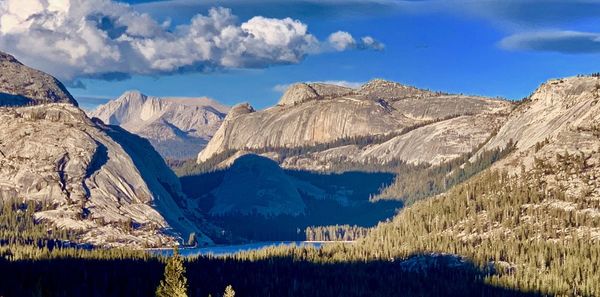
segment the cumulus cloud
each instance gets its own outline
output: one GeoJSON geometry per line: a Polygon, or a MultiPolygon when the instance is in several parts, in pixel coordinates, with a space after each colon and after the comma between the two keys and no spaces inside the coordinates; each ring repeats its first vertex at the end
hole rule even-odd
{"type": "Polygon", "coordinates": [[[343,31],[338,31],[333,33],[328,37],[327,41],[330,47],[337,51],[343,51],[351,49],[364,49],[383,50],[385,46],[370,36],[361,37],[360,42],[357,42],[351,34],[347,32],[343,31]]]}
{"type": "MultiPolygon", "coordinates": [[[[269,18],[256,16],[243,23],[227,8],[212,8],[207,15],[196,15],[186,24],[173,27],[167,22],[161,23],[148,14],[138,12],[131,6],[109,0],[5,0],[0,2],[0,49],[15,55],[25,63],[53,74],[66,81],[74,81],[78,78],[87,77],[102,79],[122,79],[134,74],[151,75],[189,71],[206,71],[223,68],[261,68],[273,65],[299,63],[307,55],[332,50],[329,41],[322,42],[309,32],[306,24],[290,18],[269,18]]],[[[355,45],[336,50],[360,48],[355,41],[355,45]]]]}
{"type": "Polygon", "coordinates": [[[553,52],[557,52],[569,54],[594,53],[600,53],[600,33],[594,33],[571,31],[541,31],[539,32],[530,32],[514,34],[505,38],[500,42],[500,46],[505,49],[514,50],[542,51],[553,52]]]}
{"type": "Polygon", "coordinates": [[[332,46],[335,50],[342,51],[347,49],[356,47],[356,42],[354,38],[347,32],[342,31],[338,31],[338,32],[333,33],[328,37],[328,41],[332,46]]]}
{"type": "MultiPolygon", "coordinates": [[[[351,88],[356,89],[361,87],[365,82],[356,82],[340,80],[325,80],[327,81],[322,81],[306,82],[309,83],[321,83],[335,85],[351,88]]],[[[278,84],[273,87],[273,91],[280,93],[284,93],[293,83],[289,83],[291,84],[278,84]]]]}

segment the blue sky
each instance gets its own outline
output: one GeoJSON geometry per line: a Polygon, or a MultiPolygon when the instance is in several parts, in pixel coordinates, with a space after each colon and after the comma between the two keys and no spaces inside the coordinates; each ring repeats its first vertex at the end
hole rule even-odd
{"type": "MultiPolygon", "coordinates": [[[[187,25],[196,14],[207,15],[210,7],[228,7],[241,24],[256,16],[279,19],[290,17],[307,26],[308,32],[317,39],[322,49],[332,33],[342,31],[351,34],[356,43],[341,50],[305,50],[294,61],[270,60],[244,60],[239,67],[207,67],[205,63],[168,71],[138,70],[133,66],[127,66],[120,80],[86,68],[68,69],[64,71],[69,89],[88,108],[108,98],[116,97],[126,90],[137,89],[149,95],[162,96],[209,96],[228,105],[247,101],[257,108],[264,108],[276,103],[281,94],[278,86],[300,81],[345,81],[354,83],[365,82],[373,78],[383,78],[423,88],[435,90],[519,99],[529,94],[546,79],[600,71],[600,1],[588,0],[551,1],[521,0],[444,1],[344,0],[307,1],[242,0],[202,1],[180,0],[155,2],[129,0],[130,8],[137,13],[146,13],[167,30],[173,30],[179,25],[187,25]],[[383,49],[361,45],[361,36],[368,36],[384,45],[383,49]]],[[[55,75],[62,79],[59,67],[32,58],[24,52],[23,59],[56,71],[55,75]]]]}

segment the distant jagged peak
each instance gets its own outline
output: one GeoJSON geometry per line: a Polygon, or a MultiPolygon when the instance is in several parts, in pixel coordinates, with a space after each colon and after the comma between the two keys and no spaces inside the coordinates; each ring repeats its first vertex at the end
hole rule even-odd
{"type": "Polygon", "coordinates": [[[304,82],[294,84],[289,87],[279,101],[278,105],[283,106],[291,106],[315,99],[321,99],[329,97],[337,97],[347,95],[355,91],[353,88],[332,84],[317,82],[304,82]]]}
{"type": "Polygon", "coordinates": [[[77,102],[66,89],[62,83],[50,75],[43,72],[26,66],[19,62],[16,58],[9,54],[0,51],[0,106],[14,106],[33,105],[48,103],[68,103],[77,106],[77,102]]]}
{"type": "Polygon", "coordinates": [[[123,93],[119,98],[123,98],[138,97],[148,97],[139,90],[133,89],[132,90],[128,90],[123,93]]]}
{"type": "Polygon", "coordinates": [[[128,90],[116,99],[110,102],[125,103],[137,102],[140,104],[150,101],[157,105],[175,104],[184,106],[205,107],[211,108],[217,112],[225,114],[229,111],[229,106],[224,105],[213,99],[205,96],[201,97],[162,97],[150,96],[145,94],[138,90],[128,90]]]}
{"type": "Polygon", "coordinates": [[[378,99],[393,100],[416,97],[433,96],[439,94],[431,91],[422,89],[383,79],[376,78],[361,86],[356,92],[372,99],[378,99]]]}
{"type": "Polygon", "coordinates": [[[127,90],[129,91],[125,91],[122,95],[118,97],[115,101],[120,102],[129,102],[134,101],[145,102],[148,97],[148,96],[142,93],[141,91],[137,90],[127,90]]]}

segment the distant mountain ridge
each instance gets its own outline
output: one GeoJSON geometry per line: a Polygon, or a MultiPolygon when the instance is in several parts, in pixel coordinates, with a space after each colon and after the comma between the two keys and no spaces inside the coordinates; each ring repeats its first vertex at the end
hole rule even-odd
{"type": "Polygon", "coordinates": [[[95,110],[89,113],[90,117],[95,117],[110,125],[118,125],[131,132],[148,139],[159,153],[165,158],[174,159],[190,159],[199,153],[205,146],[220,126],[230,108],[209,98],[162,98],[147,96],[137,91],[129,91],[112,101],[100,106],[95,110]]]}
{"type": "MultiPolygon", "coordinates": [[[[205,149],[199,154],[196,169],[200,171],[225,170],[223,181],[208,195],[195,198],[211,200],[214,205],[208,215],[231,216],[257,208],[256,215],[268,216],[272,214],[305,215],[328,209],[350,214],[345,219],[351,219],[350,215],[357,207],[368,209],[363,203],[370,203],[370,197],[388,185],[387,176],[366,175],[362,178],[380,182],[371,193],[363,193],[359,184],[348,183],[341,174],[326,192],[323,185],[319,185],[319,175],[355,171],[366,173],[406,170],[416,170],[417,166],[439,165],[459,158],[474,151],[486,142],[503,124],[515,105],[509,101],[474,96],[456,95],[426,90],[376,78],[357,89],[321,83],[300,83],[290,86],[275,106],[257,112],[247,103],[234,106],[205,149]],[[281,188],[282,181],[276,187],[270,182],[284,179],[275,164],[285,169],[289,187],[281,188]],[[247,161],[261,158],[243,158],[248,154],[257,154],[277,163],[247,161]],[[280,205],[294,205],[294,211],[282,211],[280,205]],[[295,174],[304,178],[302,185],[295,182],[295,174]],[[305,213],[299,212],[304,205],[310,205],[305,213]],[[235,183],[241,185],[235,191],[231,189],[235,183]],[[299,193],[303,200],[296,199],[299,193]]],[[[189,166],[183,174],[193,174],[194,168],[189,166]]],[[[385,204],[378,206],[381,214],[387,211],[385,204]]],[[[365,217],[381,219],[376,215],[365,217]]],[[[377,222],[365,220],[368,225],[377,222]]],[[[330,222],[344,224],[349,222],[330,222]]]]}
{"type": "Polygon", "coordinates": [[[429,91],[384,80],[376,79],[357,89],[317,83],[303,83],[292,85],[285,93],[277,105],[262,111],[255,111],[250,105],[241,105],[234,107],[205,149],[198,155],[198,163],[202,163],[227,152],[240,152],[257,150],[271,152],[277,156],[277,149],[299,148],[337,142],[341,145],[329,145],[320,150],[285,157],[279,162],[287,168],[318,170],[329,170],[333,164],[346,161],[359,163],[372,162],[383,163],[398,159],[414,164],[423,163],[437,164],[450,160],[470,151],[486,140],[503,122],[513,107],[513,102],[474,96],[456,95],[429,91]],[[376,143],[365,140],[366,145],[339,140],[364,138],[377,137],[382,140],[376,143]]]}

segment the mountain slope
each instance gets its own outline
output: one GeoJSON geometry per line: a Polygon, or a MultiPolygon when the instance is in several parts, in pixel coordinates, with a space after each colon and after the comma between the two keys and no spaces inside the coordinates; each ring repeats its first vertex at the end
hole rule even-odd
{"type": "MultiPolygon", "coordinates": [[[[546,82],[513,111],[506,122],[478,154],[503,147],[508,143],[516,143],[514,150],[505,158],[471,179],[435,197],[420,201],[404,208],[389,222],[381,223],[370,231],[366,237],[351,245],[331,244],[319,250],[308,248],[301,249],[283,248],[263,253],[264,257],[288,256],[293,259],[328,263],[351,262],[387,262],[402,268],[408,267],[415,272],[424,272],[441,266],[445,272],[470,262],[483,272],[481,278],[489,285],[542,296],[600,296],[600,194],[600,106],[600,77],[574,77],[546,82]],[[426,258],[455,255],[457,260],[454,264],[433,263],[426,258]]],[[[259,252],[247,257],[262,257],[259,252]]]]}
{"type": "Polygon", "coordinates": [[[90,113],[90,117],[95,117],[110,125],[118,125],[131,132],[148,139],[159,153],[165,158],[178,159],[188,159],[194,156],[204,148],[221,124],[229,108],[208,98],[164,98],[150,97],[135,91],[125,93],[117,99],[99,107],[90,113]]]}
{"type": "Polygon", "coordinates": [[[600,175],[600,77],[572,77],[547,81],[512,113],[505,124],[498,132],[481,150],[485,150],[501,146],[512,138],[516,143],[516,151],[494,167],[514,173],[519,173],[523,170],[542,169],[544,173],[539,177],[547,183],[549,188],[559,188],[568,194],[590,196],[600,199],[600,181],[595,177],[600,175]],[[577,164],[577,172],[565,172],[565,166],[577,164]],[[583,174],[583,179],[579,174],[583,174]]]}
{"type": "Polygon", "coordinates": [[[101,245],[151,245],[174,244],[172,235],[163,234],[161,230],[172,229],[174,236],[176,231],[187,234],[198,231],[196,227],[185,219],[175,201],[183,198],[178,180],[145,140],[113,127],[99,126],[89,120],[83,112],[74,106],[58,104],[0,110],[0,196],[3,200],[31,200],[52,204],[53,209],[35,214],[37,218],[59,227],[78,231],[83,241],[101,245]],[[122,227],[128,224],[136,227],[130,229],[122,227]]]}
{"type": "Polygon", "coordinates": [[[179,180],[154,150],[148,141],[114,126],[107,126],[89,119],[59,82],[48,75],[28,68],[5,54],[2,66],[20,72],[12,76],[4,76],[1,85],[4,90],[10,90],[12,97],[5,97],[8,107],[0,107],[0,200],[4,203],[18,203],[33,201],[37,208],[34,217],[40,222],[74,233],[77,241],[103,246],[154,246],[175,245],[180,235],[185,236],[193,232],[197,233],[200,243],[212,243],[198,228],[203,225],[201,217],[193,216],[193,223],[184,212],[186,207],[179,180]],[[26,107],[14,107],[22,104],[22,98],[29,100],[26,107]],[[23,77],[29,80],[25,85],[23,77]]]}
{"type": "Polygon", "coordinates": [[[283,149],[296,148],[300,151],[293,156],[285,156],[280,162],[283,166],[297,169],[328,170],[340,158],[348,158],[355,162],[379,162],[397,159],[414,163],[426,162],[436,164],[456,157],[475,148],[491,135],[502,122],[513,106],[509,102],[478,97],[436,93],[382,80],[375,80],[357,89],[321,84],[299,84],[291,86],[277,105],[262,111],[256,111],[248,105],[235,106],[206,148],[198,155],[198,162],[203,163],[228,152],[243,151],[256,151],[278,154],[283,149]],[[414,143],[415,139],[426,140],[420,150],[422,157],[408,153],[409,148],[402,149],[409,143],[414,143]],[[449,142],[441,141],[445,138],[454,138],[449,142]]]}
{"type": "Polygon", "coordinates": [[[61,83],[53,77],[45,73],[28,67],[22,64],[12,56],[8,54],[0,52],[0,106],[17,106],[47,103],[69,103],[78,106],[75,100],[61,83]]]}

